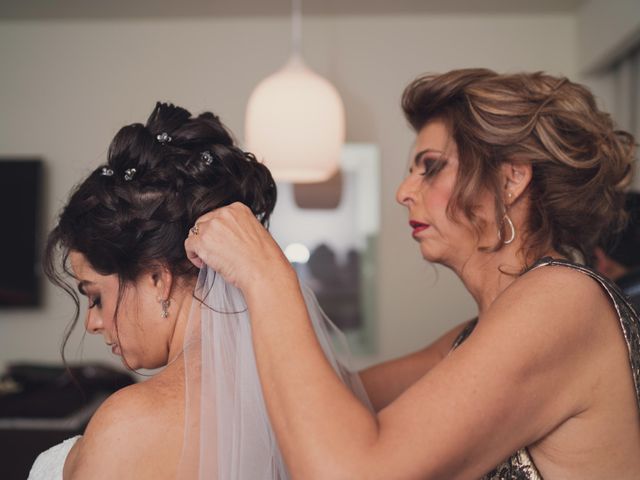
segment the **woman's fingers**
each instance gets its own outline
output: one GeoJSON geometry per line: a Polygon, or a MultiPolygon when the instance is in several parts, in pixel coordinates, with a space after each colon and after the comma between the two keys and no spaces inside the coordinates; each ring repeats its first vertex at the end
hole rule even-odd
{"type": "Polygon", "coordinates": [[[190,241],[190,236],[185,241],[185,248],[188,259],[199,269],[203,268],[204,263],[197,254],[193,245],[192,246],[193,242],[190,241]]]}
{"type": "Polygon", "coordinates": [[[248,207],[241,203],[236,203],[207,213],[199,218],[191,229],[188,237],[185,241],[185,250],[190,261],[201,269],[205,264],[217,271],[228,281],[241,288],[257,277],[268,276],[268,272],[279,265],[290,266],[276,243],[248,207]]]}

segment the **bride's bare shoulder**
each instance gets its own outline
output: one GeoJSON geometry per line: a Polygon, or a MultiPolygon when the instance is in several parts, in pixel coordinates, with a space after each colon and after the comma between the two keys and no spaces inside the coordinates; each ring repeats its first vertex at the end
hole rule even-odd
{"type": "Polygon", "coordinates": [[[84,478],[100,479],[115,478],[162,478],[174,476],[181,450],[184,421],[178,394],[162,382],[150,380],[146,382],[125,387],[112,395],[104,402],[92,418],[83,436],[70,454],[65,467],[65,479],[84,478]]]}

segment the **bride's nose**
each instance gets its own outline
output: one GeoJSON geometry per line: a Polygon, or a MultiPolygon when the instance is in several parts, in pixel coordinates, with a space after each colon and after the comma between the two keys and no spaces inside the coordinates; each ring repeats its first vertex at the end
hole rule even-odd
{"type": "Polygon", "coordinates": [[[103,328],[103,323],[101,315],[100,315],[92,309],[87,312],[87,315],[85,321],[85,329],[88,333],[93,334],[97,334],[101,332],[103,328]]]}

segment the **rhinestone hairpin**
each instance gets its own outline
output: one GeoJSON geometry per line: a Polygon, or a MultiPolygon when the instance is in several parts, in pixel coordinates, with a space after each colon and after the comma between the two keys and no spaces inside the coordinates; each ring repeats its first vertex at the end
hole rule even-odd
{"type": "Polygon", "coordinates": [[[212,164],[213,162],[213,158],[212,154],[208,151],[203,151],[200,156],[201,156],[202,161],[208,166],[212,164]]]}
{"type": "Polygon", "coordinates": [[[156,136],[157,141],[163,144],[171,142],[172,138],[172,137],[169,136],[167,132],[162,132],[156,136]]]}
{"type": "Polygon", "coordinates": [[[124,177],[125,181],[131,181],[134,177],[136,173],[136,169],[134,168],[129,169],[125,170],[125,174],[124,177]]]}
{"type": "Polygon", "coordinates": [[[114,171],[111,169],[107,167],[102,167],[101,174],[103,176],[107,176],[109,177],[114,175],[114,171]]]}

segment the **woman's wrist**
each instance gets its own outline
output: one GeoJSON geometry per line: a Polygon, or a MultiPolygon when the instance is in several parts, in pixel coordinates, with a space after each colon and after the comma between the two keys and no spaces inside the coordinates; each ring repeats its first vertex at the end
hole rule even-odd
{"type": "Polygon", "coordinates": [[[294,268],[287,261],[275,268],[261,270],[256,269],[251,276],[247,284],[240,287],[248,303],[250,303],[254,300],[258,301],[280,295],[284,292],[289,292],[299,288],[298,278],[294,268]]]}

